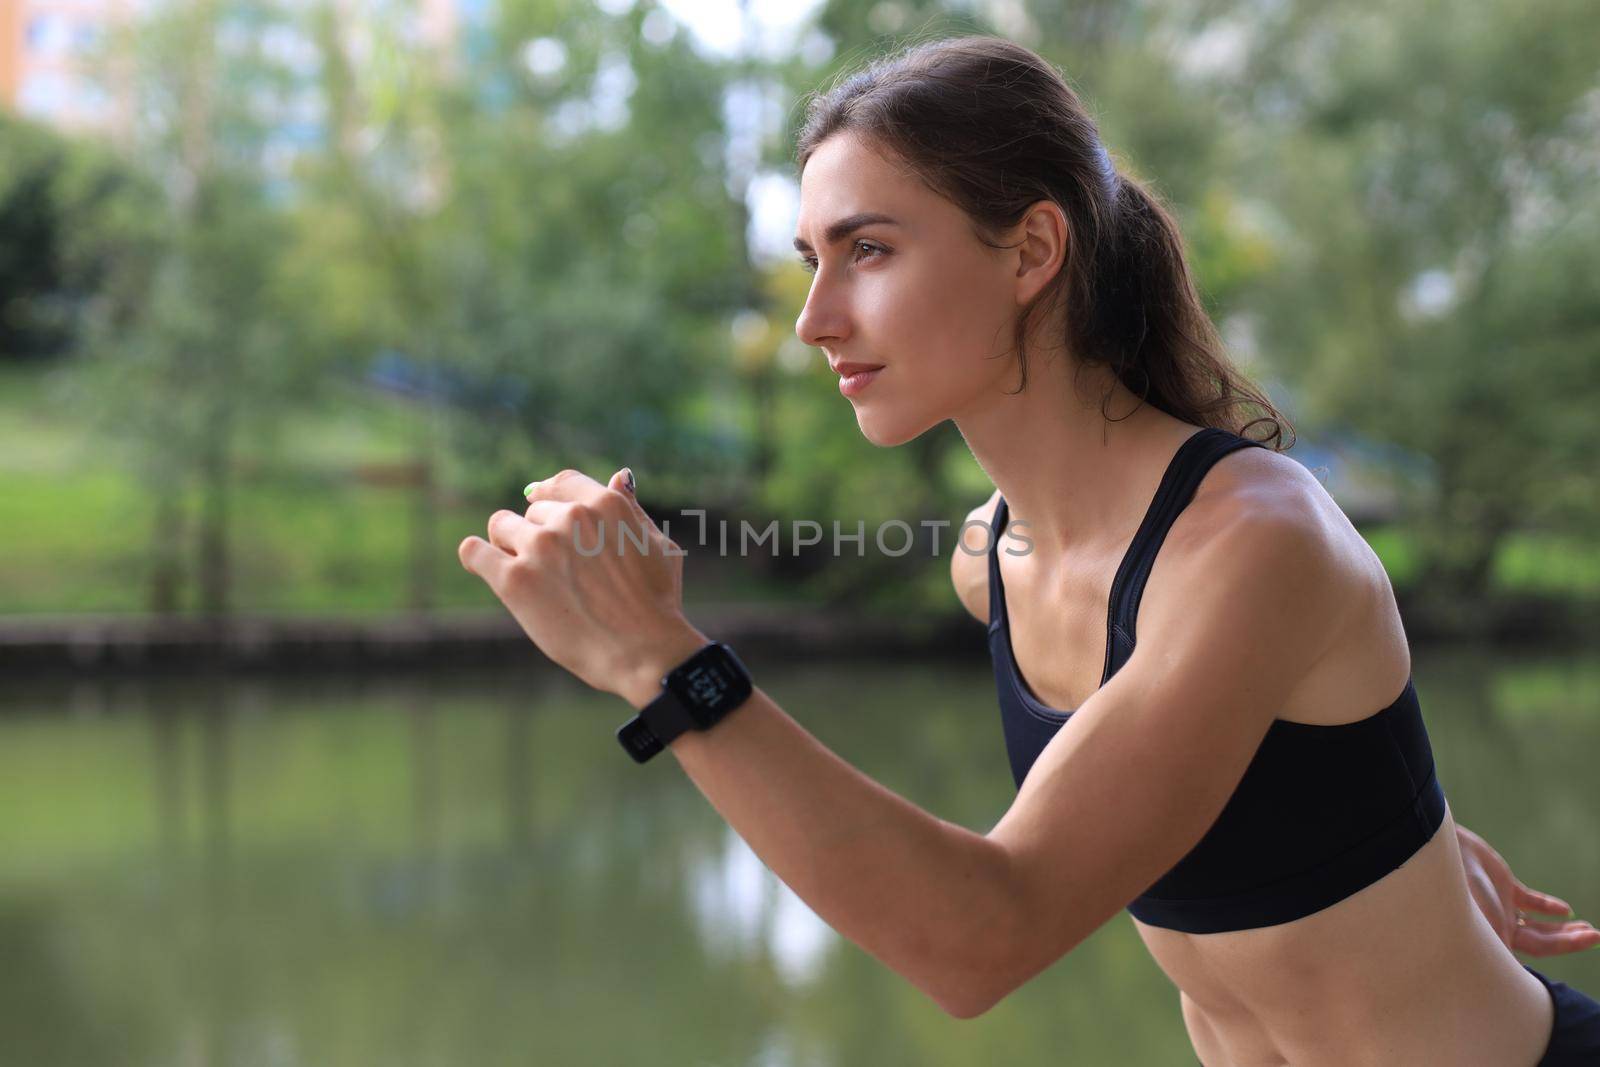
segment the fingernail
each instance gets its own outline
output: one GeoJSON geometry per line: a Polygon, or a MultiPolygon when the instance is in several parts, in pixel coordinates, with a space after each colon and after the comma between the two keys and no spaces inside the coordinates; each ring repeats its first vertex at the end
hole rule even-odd
{"type": "Polygon", "coordinates": [[[635,479],[630,467],[623,468],[625,475],[625,484],[630,494],[635,494],[635,479]]]}
{"type": "Polygon", "coordinates": [[[540,483],[537,481],[532,481],[523,489],[523,494],[525,498],[529,496],[540,483]]]}

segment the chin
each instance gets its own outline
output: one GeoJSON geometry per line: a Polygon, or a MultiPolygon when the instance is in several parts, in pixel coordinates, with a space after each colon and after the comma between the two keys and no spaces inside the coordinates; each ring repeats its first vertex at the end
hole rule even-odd
{"type": "Polygon", "coordinates": [[[858,426],[863,436],[873,445],[886,448],[904,444],[918,437],[936,424],[913,421],[893,420],[875,416],[869,412],[858,410],[857,414],[858,426]]]}

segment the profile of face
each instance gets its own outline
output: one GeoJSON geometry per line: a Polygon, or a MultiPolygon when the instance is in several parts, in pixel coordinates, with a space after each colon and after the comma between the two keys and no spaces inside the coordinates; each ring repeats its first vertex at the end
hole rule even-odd
{"type": "Polygon", "coordinates": [[[831,365],[854,363],[883,366],[860,390],[848,394],[864,437],[881,447],[903,443],[944,421],[1003,402],[1017,384],[1013,330],[1018,313],[1060,268],[1064,220],[1036,210],[1004,241],[1021,247],[995,250],[980,241],[966,213],[922,182],[902,161],[859,134],[845,130],[824,140],[809,158],[801,176],[796,248],[815,276],[794,330],[801,340],[825,352],[831,365]]]}

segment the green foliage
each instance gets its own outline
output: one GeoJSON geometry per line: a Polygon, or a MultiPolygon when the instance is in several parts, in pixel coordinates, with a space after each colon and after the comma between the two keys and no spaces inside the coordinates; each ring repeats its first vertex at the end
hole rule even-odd
{"type": "MultiPolygon", "coordinates": [[[[150,509],[107,570],[144,575],[152,608],[201,586],[213,606],[259,579],[249,494],[285,492],[272,536],[321,543],[351,518],[319,523],[320,489],[374,458],[433,473],[396,493],[385,534],[314,562],[268,555],[309,602],[440,603],[455,595],[446,546],[477,525],[529,478],[571,465],[601,477],[629,462],[658,503],[781,519],[958,518],[990,493],[986,478],[950,425],[888,452],[867,445],[815,353],[791,334],[810,281],[790,263],[754,262],[746,246],[748,162],[729,149],[728,99],[776,101],[785,121],[758,144],[760,167],[792,173],[792,135],[806,95],[880,51],[927,36],[995,30],[1029,44],[1060,66],[1090,108],[1119,167],[1166,196],[1182,226],[1197,284],[1215,319],[1255,339],[1234,354],[1252,375],[1287,390],[1289,415],[1308,442],[1342,428],[1408,450],[1428,472],[1385,537],[1399,555],[1393,579],[1466,597],[1493,588],[1579,588],[1600,502],[1592,466],[1600,425],[1591,415],[1600,345],[1600,199],[1593,177],[1596,10],[1576,0],[1474,5],[1262,5],[1251,0],[978,6],[937,2],[825,3],[815,19],[828,56],[710,58],[678,32],[643,32],[663,11],[645,2],[618,16],[577,0],[516,0],[498,5],[472,61],[450,73],[385,22],[359,54],[337,4],[313,4],[297,15],[258,0],[210,0],[152,17],[109,39],[103,60],[127,59],[148,124],[120,154],[6,119],[0,130],[0,351],[66,346],[55,409],[90,435],[101,476],[129,486],[150,509]],[[319,101],[327,135],[283,175],[264,166],[272,128],[254,102],[295,91],[319,101]],[[439,388],[377,414],[356,380],[379,352],[398,356],[439,388]],[[277,27],[302,33],[317,46],[313,74],[285,67],[263,43],[277,27]],[[384,423],[355,453],[313,444],[343,410],[349,428],[384,423]],[[357,560],[392,553],[400,562],[381,579],[357,560]],[[392,582],[390,593],[352,591],[364,582],[392,582]],[[1231,57],[1196,47],[1233,40],[1231,57]]],[[[825,573],[796,595],[950,607],[945,559],[923,556],[825,573]]],[[[4,532],[6,548],[40,536],[47,510],[4,532]]]]}
{"type": "Polygon", "coordinates": [[[0,361],[61,356],[78,340],[78,319],[86,304],[98,297],[114,296],[124,280],[114,273],[118,255],[131,239],[151,237],[139,227],[140,208],[148,206],[152,192],[136,172],[98,146],[68,139],[42,126],[0,112],[0,292],[0,361]]]}
{"type": "Polygon", "coordinates": [[[1600,343],[1600,289],[1594,265],[1600,242],[1600,194],[1593,180],[1597,69],[1587,42],[1600,33],[1600,13],[1590,4],[1548,0],[1532,4],[1282,5],[1270,17],[1248,4],[1213,4],[1211,10],[1254,27],[1246,58],[1216,81],[1250,147],[1236,171],[1239,194],[1264,201],[1280,222],[1279,267],[1240,294],[1239,303],[1258,317],[1273,366],[1292,382],[1312,423],[1340,422],[1430,458],[1434,492],[1410,509],[1427,583],[1469,597],[1487,589],[1498,548],[1518,529],[1590,535],[1600,511],[1600,491],[1589,459],[1600,446],[1600,424],[1592,417],[1600,343]]]}

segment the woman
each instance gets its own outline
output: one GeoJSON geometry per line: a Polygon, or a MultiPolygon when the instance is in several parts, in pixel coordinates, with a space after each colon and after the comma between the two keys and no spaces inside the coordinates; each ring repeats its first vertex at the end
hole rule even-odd
{"type": "MultiPolygon", "coordinates": [[[[982,37],[932,42],[874,64],[812,102],[800,143],[801,207],[796,246],[815,277],[795,331],[826,354],[868,440],[894,446],[952,418],[998,491],[970,515],[951,573],[962,602],[988,625],[1017,799],[991,832],[979,835],[919,809],[839,760],[757,688],[720,722],[677,734],[667,745],[706,797],[773,871],[821,917],[962,1019],[981,1014],[1127,907],[1155,960],[1179,988],[1182,1015],[1203,1064],[1349,1067],[1356,1064],[1545,1065],[1600,1062],[1600,1005],[1518,963],[1510,948],[1541,956],[1591,946],[1600,936],[1588,923],[1528,920],[1522,911],[1571,911],[1516,882],[1492,848],[1453,822],[1433,768],[1400,622],[1383,567],[1314,477],[1282,453],[1280,416],[1227,363],[1188,277],[1177,228],[1148,192],[1116,170],[1078,98],[1050,65],[1017,44],[982,37]],[[1238,432],[1264,423],[1272,449],[1238,432]]],[[[590,684],[644,708],[660,697],[663,677],[709,642],[682,615],[679,551],[642,512],[626,467],[605,486],[573,470],[529,486],[526,514],[501,511],[459,548],[462,564],[488,582],[543,652],[590,684]],[[594,525],[643,530],[648,552],[593,552],[594,525]]]]}

